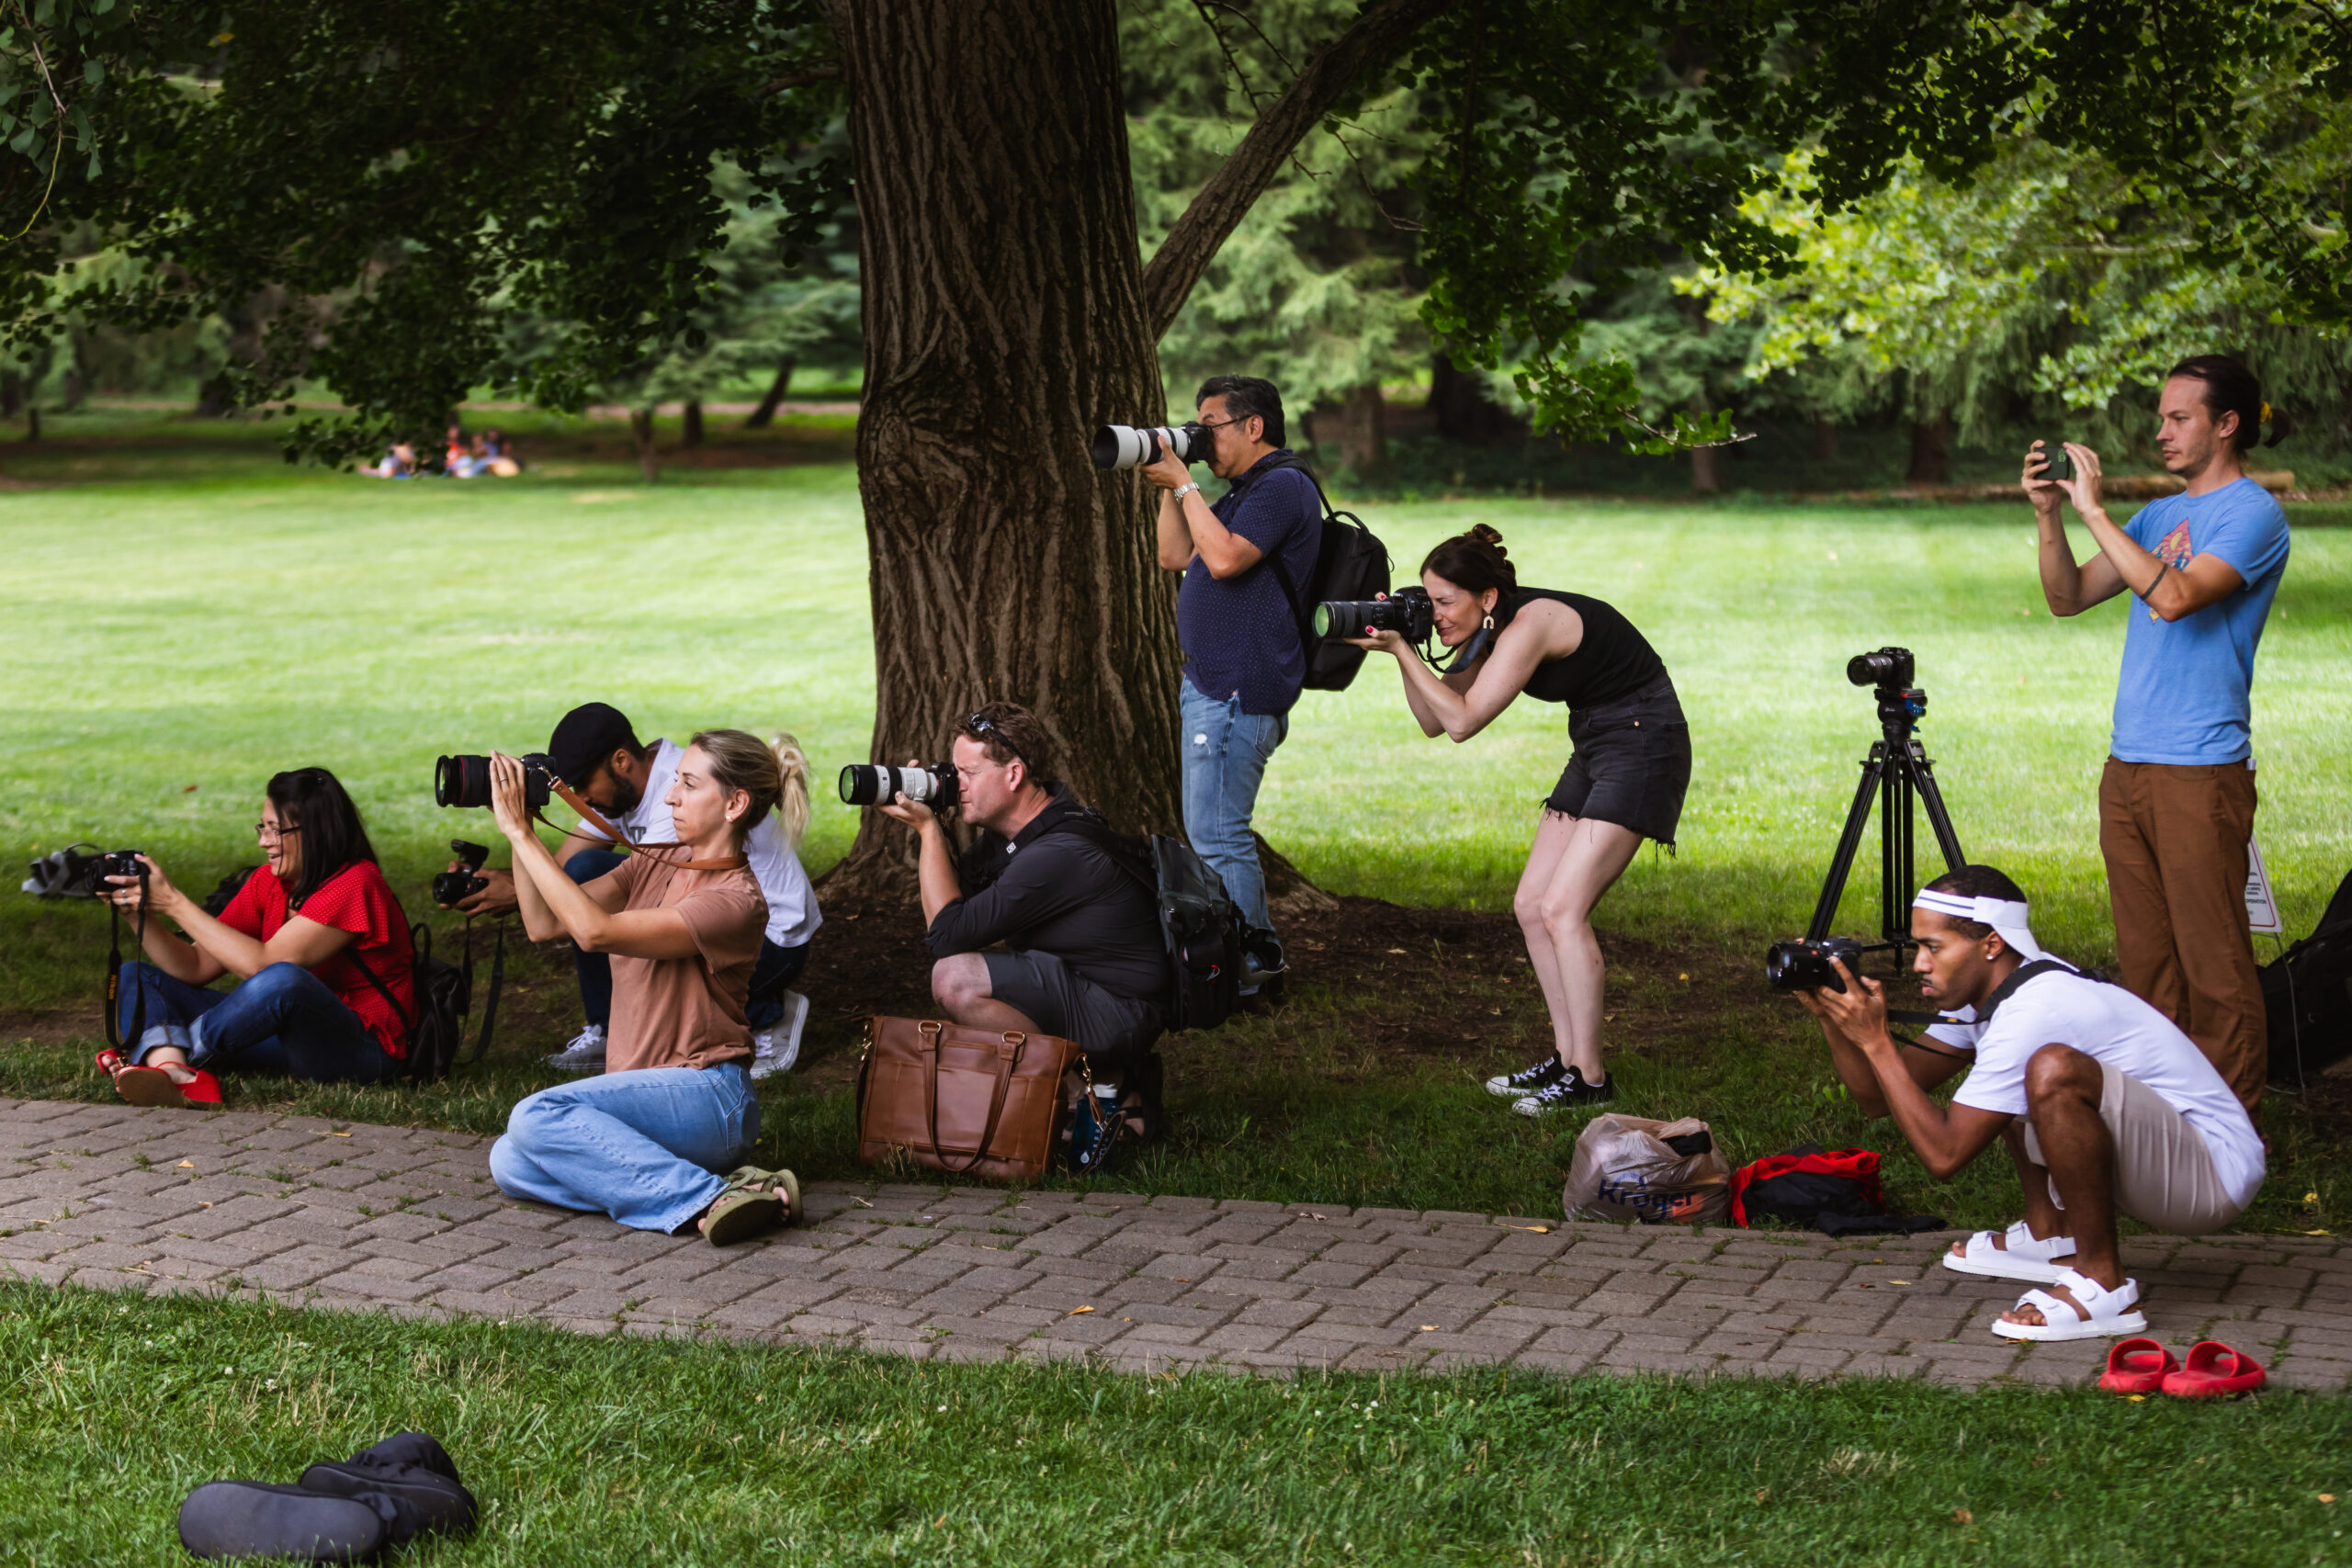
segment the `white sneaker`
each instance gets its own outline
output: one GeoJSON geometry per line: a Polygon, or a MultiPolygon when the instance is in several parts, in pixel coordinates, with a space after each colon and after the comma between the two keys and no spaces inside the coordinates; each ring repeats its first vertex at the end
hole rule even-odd
{"type": "Polygon", "coordinates": [[[545,1064],[559,1070],[573,1072],[602,1072],[606,1065],[606,1026],[593,1023],[587,1025],[563,1050],[545,1058],[545,1064]]]}
{"type": "Polygon", "coordinates": [[[760,1079],[776,1073],[790,1071],[797,1062],[802,1034],[810,1009],[809,999],[798,992],[786,990],[784,997],[784,1015],[775,1024],[753,1033],[755,1055],[751,1070],[752,1078],[760,1079]]]}

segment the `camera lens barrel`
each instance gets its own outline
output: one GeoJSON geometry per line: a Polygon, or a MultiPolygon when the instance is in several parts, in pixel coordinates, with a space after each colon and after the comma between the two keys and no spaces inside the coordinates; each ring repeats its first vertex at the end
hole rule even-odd
{"type": "MultiPolygon", "coordinates": [[[[436,760],[435,791],[436,804],[443,807],[474,808],[492,805],[491,759],[486,755],[458,754],[441,756],[436,760]]],[[[543,809],[552,797],[552,770],[545,754],[532,753],[519,758],[525,768],[525,802],[531,810],[543,809]]]]}
{"type": "Polygon", "coordinates": [[[1903,687],[1912,684],[1916,671],[1914,656],[1908,649],[1887,647],[1852,657],[1847,667],[1847,677],[1851,684],[1860,687],[1874,686],[1903,687]]]}
{"type": "Polygon", "coordinates": [[[854,764],[843,767],[839,779],[840,796],[845,805],[869,807],[890,803],[901,793],[910,800],[926,803],[936,811],[944,811],[957,805],[956,776],[951,764],[941,763],[923,767],[898,767],[876,764],[854,764]]]}
{"type": "Polygon", "coordinates": [[[1203,430],[1196,423],[1175,427],[1131,427],[1105,424],[1095,433],[1091,448],[1092,462],[1100,468],[1120,470],[1144,466],[1157,460],[1166,451],[1185,461],[1191,461],[1198,448],[1203,430]]]}

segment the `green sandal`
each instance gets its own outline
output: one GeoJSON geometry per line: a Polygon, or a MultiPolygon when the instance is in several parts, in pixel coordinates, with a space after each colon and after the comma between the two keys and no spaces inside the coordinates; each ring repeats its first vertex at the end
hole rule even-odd
{"type": "Polygon", "coordinates": [[[729,1173],[726,1179],[730,1188],[739,1186],[769,1193],[784,1204],[784,1212],[777,1223],[781,1225],[789,1225],[798,1218],[801,1211],[799,1184],[795,1174],[788,1170],[773,1170],[745,1165],[729,1173]]]}
{"type": "Polygon", "coordinates": [[[743,1180],[747,1175],[763,1179],[768,1174],[746,1169],[730,1174],[726,1187],[707,1211],[703,1232],[713,1247],[724,1247],[742,1242],[776,1226],[782,1221],[784,1199],[758,1184],[757,1180],[743,1180]]]}

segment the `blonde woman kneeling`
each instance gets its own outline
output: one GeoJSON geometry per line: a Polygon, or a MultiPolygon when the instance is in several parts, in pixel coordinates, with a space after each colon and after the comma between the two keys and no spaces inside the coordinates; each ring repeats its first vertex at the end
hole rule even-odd
{"type": "Polygon", "coordinates": [[[792,1175],[743,1165],[756,1139],[760,1114],[748,1071],[753,1051],[744,1007],[767,919],[767,907],[745,858],[744,840],[777,804],[783,786],[777,757],[753,735],[714,729],[693,737],[665,797],[678,842],[641,846],[613,872],[576,886],[533,830],[526,807],[522,764],[503,753],[492,756],[493,812],[512,847],[519,911],[534,941],[568,937],[584,950],[612,955],[613,999],[605,1074],[533,1095],[517,1104],[489,1157],[493,1179],[506,1194],[570,1209],[604,1212],[628,1227],[676,1233],[694,1224],[717,1246],[744,1239],[797,1213],[798,1187],[792,1175]]]}

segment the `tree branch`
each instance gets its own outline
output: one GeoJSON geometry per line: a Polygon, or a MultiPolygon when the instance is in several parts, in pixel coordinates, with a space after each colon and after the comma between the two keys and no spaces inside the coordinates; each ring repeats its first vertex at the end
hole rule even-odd
{"type": "Polygon", "coordinates": [[[1271,183],[1283,163],[1308,132],[1363,76],[1394,60],[1419,28],[1459,0],[1378,0],[1342,34],[1313,56],[1285,93],[1257,121],[1175,223],[1146,268],[1143,283],[1148,333],[1155,339],[1164,334],[1209,262],[1271,183]]]}
{"type": "Polygon", "coordinates": [[[843,79],[843,73],[837,66],[809,70],[772,79],[754,89],[754,96],[763,97],[791,89],[828,82],[836,82],[843,79]]]}

